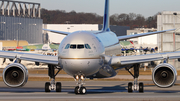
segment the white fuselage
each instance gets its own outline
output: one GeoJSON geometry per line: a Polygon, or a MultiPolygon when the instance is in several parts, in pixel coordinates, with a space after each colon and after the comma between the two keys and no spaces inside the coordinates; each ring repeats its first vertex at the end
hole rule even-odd
{"type": "Polygon", "coordinates": [[[85,77],[90,76],[98,72],[99,70],[104,64],[103,60],[101,56],[102,54],[111,55],[116,55],[120,54],[120,46],[119,41],[117,38],[116,34],[110,31],[108,32],[103,32],[83,31],[79,31],[68,35],[64,38],[59,47],[58,55],[59,63],[65,72],[66,72],[70,75],[74,76],[75,77],[77,75],[84,75],[85,77]]]}

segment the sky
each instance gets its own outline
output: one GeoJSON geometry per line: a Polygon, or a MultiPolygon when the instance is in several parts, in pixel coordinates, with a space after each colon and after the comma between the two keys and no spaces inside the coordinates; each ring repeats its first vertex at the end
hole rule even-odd
{"type": "MultiPolygon", "coordinates": [[[[115,14],[119,14],[124,13],[128,14],[131,13],[140,14],[146,17],[149,17],[154,15],[158,13],[158,12],[167,11],[180,11],[180,0],[110,0],[110,15],[115,14]]],[[[64,10],[67,12],[69,12],[73,10],[77,12],[94,13],[95,13],[102,16],[104,12],[104,1],[106,0],[16,0],[19,1],[40,3],[42,8],[44,8],[50,10],[64,10]]]]}

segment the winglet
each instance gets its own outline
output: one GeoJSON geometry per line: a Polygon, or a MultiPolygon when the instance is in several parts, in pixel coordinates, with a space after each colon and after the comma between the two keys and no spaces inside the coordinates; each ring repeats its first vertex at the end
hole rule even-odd
{"type": "Polygon", "coordinates": [[[109,24],[109,0],[105,0],[105,7],[104,12],[103,25],[103,29],[101,30],[106,31],[110,31],[109,24]]]}

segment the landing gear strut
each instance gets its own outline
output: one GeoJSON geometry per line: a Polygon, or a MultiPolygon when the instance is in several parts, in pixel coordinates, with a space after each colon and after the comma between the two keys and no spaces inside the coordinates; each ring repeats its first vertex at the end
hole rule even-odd
{"type": "Polygon", "coordinates": [[[74,90],[75,94],[86,94],[86,88],[82,85],[84,85],[84,76],[82,75],[78,75],[74,78],[79,81],[78,82],[78,84],[77,82],[78,86],[76,86],[74,90]]]}
{"type": "Polygon", "coordinates": [[[144,86],[142,82],[141,83],[140,82],[138,86],[139,69],[140,65],[140,64],[137,64],[133,65],[134,69],[134,73],[133,75],[130,71],[130,68],[126,68],[126,69],[134,78],[134,84],[131,82],[128,83],[128,92],[130,93],[134,91],[139,91],[141,93],[145,92],[144,91],[144,86]]]}
{"type": "Polygon", "coordinates": [[[56,76],[60,71],[62,69],[52,65],[48,65],[48,76],[50,77],[51,81],[52,82],[46,82],[45,85],[45,92],[50,92],[51,90],[55,90],[57,92],[61,92],[61,82],[56,82],[55,84],[55,78],[56,76]],[[57,73],[55,75],[55,69],[58,69],[57,73]]]}

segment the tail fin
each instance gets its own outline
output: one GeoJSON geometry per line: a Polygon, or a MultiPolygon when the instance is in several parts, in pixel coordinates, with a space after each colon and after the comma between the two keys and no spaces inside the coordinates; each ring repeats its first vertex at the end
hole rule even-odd
{"type": "Polygon", "coordinates": [[[103,25],[103,29],[101,30],[106,31],[110,31],[109,24],[109,0],[105,0],[105,5],[104,14],[103,25]]]}

